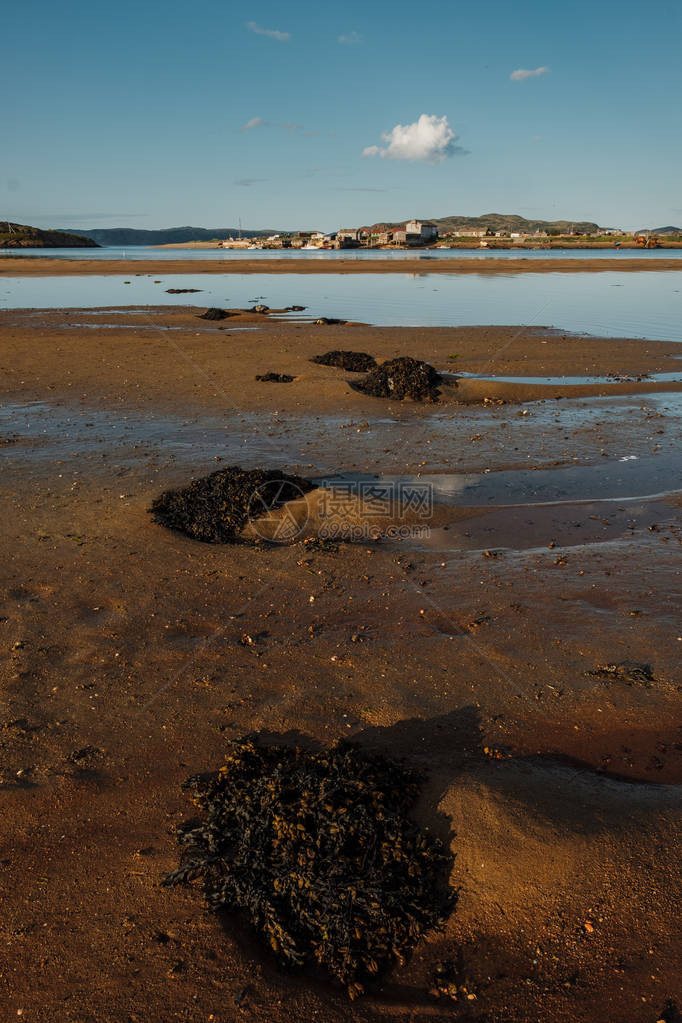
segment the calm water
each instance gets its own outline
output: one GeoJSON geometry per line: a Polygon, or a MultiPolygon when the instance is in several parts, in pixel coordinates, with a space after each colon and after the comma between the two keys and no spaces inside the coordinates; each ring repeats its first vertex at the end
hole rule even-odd
{"type": "Polygon", "coordinates": [[[336,317],[383,325],[418,326],[454,326],[486,324],[552,327],[566,332],[618,337],[637,337],[682,342],[682,275],[676,271],[649,271],[641,273],[610,271],[602,273],[554,273],[509,275],[345,274],[308,275],[304,274],[209,274],[157,276],[148,275],[0,278],[0,308],[87,308],[135,305],[179,305],[248,307],[257,300],[275,308],[297,304],[306,306],[306,315],[336,317]],[[195,295],[168,295],[167,287],[202,289],[195,295]]]}
{"type": "Polygon", "coordinates": [[[346,483],[357,484],[385,483],[392,487],[426,485],[431,486],[435,502],[455,506],[506,506],[573,503],[580,501],[625,501],[667,496],[680,491],[679,457],[674,454],[640,458],[628,458],[592,465],[533,470],[503,470],[484,474],[431,474],[409,475],[347,474],[324,478],[320,484],[332,488],[346,483]]]}
{"type": "MultiPolygon", "coordinates": [[[[142,410],[108,410],[91,408],[84,411],[40,401],[0,404],[0,435],[15,436],[20,443],[0,446],[0,464],[22,463],[28,459],[79,463],[84,455],[102,451],[103,441],[115,452],[117,464],[132,458],[150,457],[156,449],[195,468],[199,451],[202,464],[212,465],[211,458],[218,453],[226,459],[257,460],[267,457],[297,464],[303,456],[300,442],[307,435],[326,433],[331,450],[345,421],[335,417],[321,417],[313,422],[293,420],[285,430],[277,417],[268,422],[259,414],[237,412],[233,420],[205,415],[186,418],[142,410]]],[[[390,487],[427,485],[432,491],[435,503],[456,507],[504,507],[600,501],[626,501],[657,498],[680,492],[679,453],[675,450],[639,457],[630,455],[602,460],[598,464],[476,472],[403,474],[328,472],[316,477],[319,485],[330,487],[379,483],[390,487]]],[[[387,427],[384,437],[399,424],[391,419],[373,420],[374,428],[387,427]]],[[[451,417],[435,417],[430,427],[440,421],[446,430],[453,431],[451,417]]],[[[414,423],[405,424],[411,433],[414,423]]]]}
{"type": "MultiPolygon", "coordinates": [[[[537,259],[570,258],[581,259],[606,258],[616,260],[635,257],[653,260],[664,258],[682,258],[682,249],[572,249],[536,250],[515,249],[495,250],[477,249],[389,250],[242,250],[159,248],[148,246],[104,247],[97,249],[43,249],[22,249],[20,254],[45,258],[115,260],[124,258],[132,260],[230,260],[237,259],[310,258],[367,260],[378,259],[420,259],[425,261],[446,258],[537,259]]],[[[0,255],[17,256],[17,249],[0,249],[0,255]]]]}

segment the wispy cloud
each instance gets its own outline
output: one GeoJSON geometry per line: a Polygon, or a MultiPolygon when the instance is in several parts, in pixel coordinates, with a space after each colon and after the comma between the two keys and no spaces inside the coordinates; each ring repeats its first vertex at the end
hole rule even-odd
{"type": "Polygon", "coordinates": [[[240,127],[238,131],[243,132],[262,127],[267,128],[279,128],[292,134],[297,134],[303,137],[314,137],[318,134],[316,130],[305,129],[304,125],[293,122],[271,122],[258,116],[252,118],[240,127]]]}
{"type": "Polygon", "coordinates": [[[379,156],[383,158],[435,164],[443,162],[447,158],[457,154],[463,154],[467,151],[455,144],[456,135],[450,126],[446,116],[440,117],[433,115],[422,114],[415,122],[405,125],[399,124],[389,131],[382,133],[381,138],[386,146],[373,145],[365,148],[362,155],[366,157],[379,156]]]}
{"type": "Polygon", "coordinates": [[[257,127],[262,127],[267,125],[267,122],[262,118],[257,116],[252,118],[243,124],[240,129],[242,131],[247,131],[257,127]]]}
{"type": "Polygon", "coordinates": [[[534,69],[524,69],[522,68],[514,70],[510,75],[510,81],[523,81],[530,78],[542,76],[550,72],[550,68],[546,66],[540,66],[534,69]]]}
{"type": "Polygon", "coordinates": [[[255,184],[265,182],[270,179],[258,178],[240,178],[233,181],[234,185],[241,187],[250,187],[255,184]]]}
{"type": "Polygon", "coordinates": [[[316,130],[306,129],[304,125],[297,123],[285,122],[280,125],[284,130],[293,134],[298,134],[304,137],[314,137],[318,134],[316,130]]]}
{"type": "Polygon", "coordinates": [[[254,21],[249,21],[245,23],[245,27],[251,32],[258,35],[262,35],[281,42],[288,42],[291,38],[291,34],[287,32],[283,32],[279,30],[263,28],[254,21]]]}
{"type": "Polygon", "coordinates": [[[352,29],[349,33],[338,35],[338,43],[342,45],[360,45],[364,40],[364,36],[352,29]]]}

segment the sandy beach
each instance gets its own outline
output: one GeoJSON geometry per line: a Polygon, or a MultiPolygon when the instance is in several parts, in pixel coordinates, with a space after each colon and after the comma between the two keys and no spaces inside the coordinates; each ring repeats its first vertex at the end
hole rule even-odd
{"type": "Polygon", "coordinates": [[[453,274],[489,274],[602,272],[616,270],[620,272],[653,271],[682,271],[682,260],[666,256],[619,258],[616,263],[612,258],[587,257],[579,259],[556,257],[539,260],[531,258],[497,258],[489,256],[478,258],[438,258],[390,259],[374,258],[370,260],[335,258],[249,258],[227,257],[223,260],[179,259],[111,260],[39,257],[0,257],[0,276],[22,277],[75,275],[204,274],[273,274],[406,273],[453,274]]]}
{"type": "MultiPolygon", "coordinates": [[[[645,376],[679,370],[679,345],[660,341],[578,337],[528,327],[404,328],[299,323],[248,313],[213,324],[188,307],[0,312],[0,500],[5,571],[0,597],[4,909],[3,997],[11,1018],[47,1020],[251,1020],[263,1023],[462,1020],[492,1023],[540,1021],[657,1023],[669,1000],[679,1000],[680,893],[680,548],[682,528],[679,476],[646,475],[679,457],[682,384],[645,376]],[[183,779],[220,765],[225,739],[251,732],[330,743],[341,736],[409,760],[429,776],[417,812],[452,847],[457,905],[444,928],[419,945],[413,957],[357,1003],[319,977],[284,973],[239,924],[207,915],[199,892],[163,890],[159,879],[178,862],[173,830],[188,814],[183,779]],[[437,507],[430,537],[418,540],[257,547],[202,544],[153,523],[147,509],[159,492],[232,463],[319,477],[336,472],[402,474],[431,479],[470,475],[486,498],[437,507]],[[446,375],[435,405],[373,398],[353,388],[357,375],[308,361],[331,348],[424,359],[446,375]],[[474,997],[458,1004],[430,995],[434,963],[459,959],[474,997]],[[598,479],[631,471],[615,499],[598,479]],[[556,500],[531,499],[546,479],[558,479],[556,500]],[[267,372],[290,374],[290,384],[256,381],[267,372]],[[583,376],[603,378],[588,385],[556,380],[583,376]]],[[[126,272],[411,272],[405,262],[165,262],[124,264],[126,272]]],[[[584,262],[485,260],[430,262],[429,273],[585,270],[584,262]]],[[[0,260],[3,274],[122,273],[116,262],[0,260]]],[[[680,262],[632,260],[619,260],[618,269],[682,269],[680,262]]]]}

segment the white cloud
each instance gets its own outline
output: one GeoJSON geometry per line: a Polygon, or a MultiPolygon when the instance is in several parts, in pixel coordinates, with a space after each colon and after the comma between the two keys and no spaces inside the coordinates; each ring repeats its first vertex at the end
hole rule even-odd
{"type": "Polygon", "coordinates": [[[373,144],[363,150],[363,156],[370,157],[380,156],[387,159],[414,161],[436,164],[462,150],[453,144],[456,136],[449,124],[446,116],[440,117],[433,115],[422,114],[416,122],[406,125],[396,125],[391,131],[382,133],[381,140],[387,144],[384,148],[373,144]]]}
{"type": "Polygon", "coordinates": [[[252,129],[256,127],[260,127],[265,126],[266,122],[260,117],[254,117],[241,126],[241,131],[246,131],[252,129]]]}
{"type": "Polygon", "coordinates": [[[258,35],[263,35],[278,41],[288,41],[292,38],[290,33],[272,29],[267,29],[260,26],[255,21],[249,21],[245,23],[245,27],[250,31],[258,35]]]}
{"type": "Polygon", "coordinates": [[[342,45],[358,45],[364,41],[364,37],[353,29],[351,32],[344,34],[338,36],[338,43],[342,45]]]}
{"type": "Polygon", "coordinates": [[[530,78],[544,75],[550,72],[550,68],[546,66],[541,66],[535,69],[518,69],[513,71],[510,75],[510,81],[523,81],[530,78]]]}

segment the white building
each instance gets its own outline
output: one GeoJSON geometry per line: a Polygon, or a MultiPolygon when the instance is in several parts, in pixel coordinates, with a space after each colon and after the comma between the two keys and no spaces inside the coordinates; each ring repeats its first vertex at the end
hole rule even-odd
{"type": "Polygon", "coordinates": [[[408,241],[417,240],[424,242],[435,240],[438,236],[438,228],[433,222],[421,222],[417,220],[411,220],[405,224],[406,237],[408,241]]]}
{"type": "Polygon", "coordinates": [[[451,237],[476,237],[481,238],[486,236],[488,232],[488,228],[474,227],[469,227],[459,228],[451,232],[451,237]]]}

